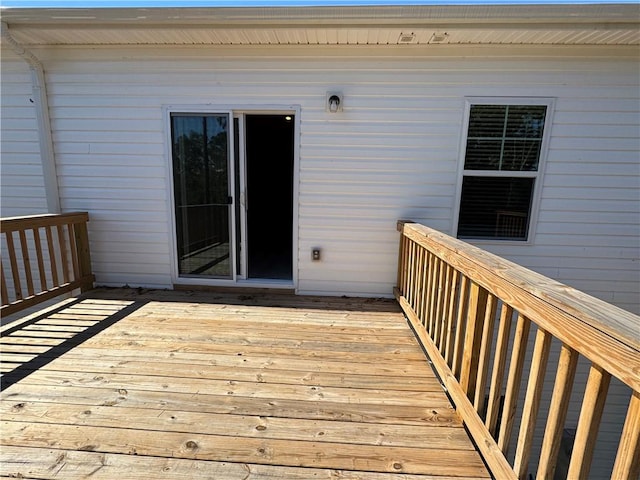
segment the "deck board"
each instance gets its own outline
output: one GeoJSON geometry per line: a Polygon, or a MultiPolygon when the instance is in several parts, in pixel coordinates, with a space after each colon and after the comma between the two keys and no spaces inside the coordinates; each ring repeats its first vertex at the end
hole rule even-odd
{"type": "Polygon", "coordinates": [[[130,290],[95,290],[90,296],[13,329],[5,325],[1,343],[4,380],[10,384],[0,395],[1,442],[0,475],[27,478],[147,478],[293,479],[396,480],[488,478],[489,474],[397,306],[392,301],[284,296],[240,296],[190,292],[138,292],[130,290]],[[8,369],[26,361],[13,372],[8,369]]]}

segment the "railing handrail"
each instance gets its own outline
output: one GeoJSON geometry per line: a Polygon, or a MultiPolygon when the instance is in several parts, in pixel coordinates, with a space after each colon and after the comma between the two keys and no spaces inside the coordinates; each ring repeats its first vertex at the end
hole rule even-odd
{"type": "Polygon", "coordinates": [[[409,228],[419,231],[427,237],[431,236],[442,246],[449,249],[475,263],[491,272],[501,272],[500,276],[514,286],[523,290],[560,309],[564,312],[608,335],[637,351],[640,351],[640,330],[639,325],[640,317],[632,313],[528,269],[489,252],[424,226],[415,224],[409,224],[409,228]]]}
{"type": "Polygon", "coordinates": [[[399,220],[398,228],[415,241],[431,249],[439,258],[464,268],[468,272],[476,270],[476,274],[469,278],[500,298],[501,291],[517,290],[524,298],[515,298],[511,304],[537,324],[593,362],[598,364],[636,391],[640,391],[640,372],[638,362],[640,351],[640,317],[632,313],[572,288],[491,253],[422,225],[399,220]],[[539,318],[539,311],[548,312],[548,316],[539,318]]]}
{"type": "Polygon", "coordinates": [[[46,214],[0,218],[0,233],[6,243],[12,291],[7,286],[4,262],[1,267],[2,305],[0,312],[3,316],[12,314],[63,294],[78,289],[85,291],[93,287],[94,277],[91,271],[91,264],[87,226],[89,217],[87,212],[73,212],[60,214],[46,214]],[[18,233],[18,238],[14,240],[14,233],[18,233]]]}
{"type": "Polygon", "coordinates": [[[592,362],[583,400],[569,472],[573,479],[587,477],[611,375],[615,376],[633,390],[613,472],[615,479],[638,474],[640,467],[640,338],[640,317],[464,242],[427,227],[407,221],[398,221],[398,230],[402,232],[400,247],[396,296],[436,368],[456,407],[489,467],[497,478],[524,478],[527,473],[552,338],[563,342],[543,441],[537,478],[549,478],[554,472],[579,354],[592,362]],[[538,327],[522,407],[518,401],[531,322],[538,327]],[[516,410],[521,411],[522,417],[513,464],[505,457],[511,443],[511,433],[516,410]],[[509,341],[514,315],[517,319],[512,348],[509,341]],[[511,355],[506,378],[507,354],[510,347],[511,355]],[[495,352],[491,347],[495,337],[495,352]]]}
{"type": "Polygon", "coordinates": [[[0,218],[0,233],[3,233],[42,227],[61,225],[72,223],[85,223],[89,221],[88,212],[68,212],[70,213],[52,214],[42,214],[21,216],[7,217],[0,218]]]}

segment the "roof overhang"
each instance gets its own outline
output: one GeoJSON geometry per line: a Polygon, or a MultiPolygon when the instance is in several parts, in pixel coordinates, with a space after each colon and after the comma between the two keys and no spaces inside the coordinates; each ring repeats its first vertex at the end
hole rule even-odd
{"type": "Polygon", "coordinates": [[[13,38],[21,44],[33,46],[46,45],[396,45],[400,44],[523,45],[640,45],[640,4],[518,4],[514,5],[456,5],[313,7],[173,8],[2,9],[2,21],[7,24],[13,38]]]}

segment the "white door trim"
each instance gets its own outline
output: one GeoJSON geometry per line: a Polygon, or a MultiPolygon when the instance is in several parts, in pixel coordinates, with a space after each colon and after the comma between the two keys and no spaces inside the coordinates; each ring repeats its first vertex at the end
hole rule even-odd
{"type": "MultiPolygon", "coordinates": [[[[297,292],[298,280],[298,257],[299,241],[298,237],[299,219],[300,141],[301,109],[300,105],[271,105],[215,104],[205,105],[163,105],[163,112],[165,132],[165,162],[166,170],[167,205],[169,232],[169,246],[171,254],[171,277],[173,285],[215,286],[295,289],[297,292]],[[171,113],[218,114],[230,114],[230,146],[232,183],[235,181],[234,142],[234,117],[239,117],[240,139],[240,177],[241,197],[246,188],[244,136],[244,114],[285,115],[294,114],[293,200],[292,253],[292,280],[246,279],[246,218],[244,208],[241,208],[241,219],[235,219],[235,208],[232,209],[233,225],[231,229],[230,249],[233,277],[228,279],[181,277],[178,268],[176,227],[171,138],[171,113]],[[236,232],[235,223],[241,221],[242,248],[241,269],[237,272],[236,249],[236,232]]],[[[234,202],[241,201],[233,193],[234,202]]]]}

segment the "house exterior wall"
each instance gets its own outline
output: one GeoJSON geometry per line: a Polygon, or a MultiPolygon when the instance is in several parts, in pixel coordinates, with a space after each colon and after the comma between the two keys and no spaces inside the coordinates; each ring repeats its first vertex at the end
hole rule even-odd
{"type": "MultiPolygon", "coordinates": [[[[45,63],[62,209],[90,211],[93,262],[98,284],[170,287],[172,257],[165,105],[235,105],[242,106],[300,105],[298,293],[390,296],[395,281],[397,236],[395,219],[408,218],[453,234],[460,145],[465,97],[550,97],[556,99],[535,238],[528,244],[481,243],[486,249],[629,310],[640,312],[638,296],[639,182],[639,111],[637,62],[632,56],[616,56],[606,49],[587,56],[578,49],[550,58],[535,50],[514,54],[492,54],[493,49],[450,48],[431,55],[424,50],[352,48],[136,48],[65,48],[34,51],[45,63]],[[330,89],[344,92],[344,112],[335,115],[324,111],[325,94],[330,89]],[[311,262],[310,249],[319,245],[323,250],[323,261],[311,262]]],[[[3,72],[3,206],[15,213],[32,213],[44,207],[32,108],[28,103],[29,79],[27,68],[12,60],[3,72]]]]}
{"type": "Polygon", "coordinates": [[[48,212],[39,146],[35,107],[34,108],[30,69],[26,63],[7,49],[1,49],[2,64],[0,70],[0,123],[1,127],[0,140],[0,211],[2,217],[36,214],[48,212]]]}
{"type": "MultiPolygon", "coordinates": [[[[410,219],[454,235],[454,225],[465,97],[546,97],[555,99],[549,147],[534,238],[528,243],[477,242],[485,249],[635,313],[640,313],[639,285],[640,201],[640,124],[639,73],[634,51],[625,49],[464,47],[426,48],[277,47],[253,48],[217,47],[72,47],[33,49],[45,65],[62,211],[87,210],[90,214],[91,253],[97,284],[171,288],[173,255],[166,105],[258,107],[266,105],[291,105],[300,107],[298,199],[297,293],[390,296],[395,283],[398,239],[396,219],[410,219]],[[337,114],[326,113],[324,103],[327,90],[344,93],[344,112],[337,114]],[[311,247],[322,247],[322,262],[311,262],[311,247]]],[[[36,214],[46,210],[28,68],[17,58],[2,54],[2,215],[36,214]]],[[[604,444],[615,442],[616,415],[627,407],[628,389],[612,386],[613,412],[604,421],[604,444]]],[[[600,478],[607,466],[596,461],[593,478],[600,478]]]]}

